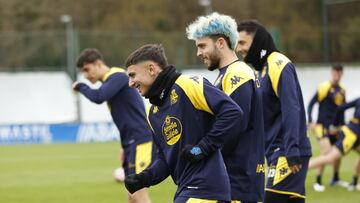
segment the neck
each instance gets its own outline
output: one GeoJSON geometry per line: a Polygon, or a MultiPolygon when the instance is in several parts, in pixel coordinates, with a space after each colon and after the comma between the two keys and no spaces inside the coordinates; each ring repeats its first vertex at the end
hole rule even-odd
{"type": "Polygon", "coordinates": [[[235,52],[231,50],[230,50],[223,54],[223,56],[221,58],[219,65],[219,69],[221,69],[227,66],[237,60],[238,60],[238,58],[235,52]]]}

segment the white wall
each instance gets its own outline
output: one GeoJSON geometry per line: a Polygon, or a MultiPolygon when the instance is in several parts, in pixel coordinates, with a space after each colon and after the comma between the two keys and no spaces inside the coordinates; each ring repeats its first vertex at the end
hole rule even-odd
{"type": "MultiPolygon", "coordinates": [[[[0,73],[0,124],[42,123],[55,123],[72,122],[77,119],[76,113],[76,97],[71,88],[71,81],[66,74],[61,72],[53,73],[41,72],[43,73],[0,73]]],[[[318,84],[330,78],[330,68],[317,68],[307,67],[305,68],[298,68],[298,75],[302,88],[306,106],[314,93],[318,84]]],[[[83,122],[91,122],[112,121],[106,104],[98,105],[92,103],[82,96],[80,96],[81,116],[83,122]]],[[[360,67],[346,67],[342,81],[347,88],[347,99],[349,100],[360,96],[360,67]]],[[[219,71],[208,72],[204,66],[204,69],[183,71],[184,74],[193,75],[202,75],[209,79],[210,83],[214,81],[219,71]]],[[[316,119],[316,110],[312,113],[316,119]]],[[[347,112],[347,117],[351,116],[351,112],[347,112]]],[[[93,88],[97,87],[101,84],[96,84],[93,88]]],[[[80,81],[86,81],[82,77],[80,81]]]]}
{"type": "Polygon", "coordinates": [[[75,98],[73,92],[68,90],[71,86],[71,82],[65,73],[48,73],[45,72],[41,73],[0,73],[0,124],[33,123],[58,123],[71,121],[76,119],[75,98]]]}

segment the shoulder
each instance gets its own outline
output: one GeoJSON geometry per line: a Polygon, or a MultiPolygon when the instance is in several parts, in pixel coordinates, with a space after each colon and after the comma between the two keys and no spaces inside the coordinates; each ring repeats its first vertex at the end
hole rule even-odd
{"type": "Polygon", "coordinates": [[[346,86],[342,83],[339,84],[339,85],[342,91],[346,91],[346,86]]]}
{"type": "Polygon", "coordinates": [[[280,72],[285,68],[287,64],[292,63],[286,56],[278,52],[272,52],[267,59],[269,71],[269,75],[271,73],[276,73],[280,72]]]}
{"type": "Polygon", "coordinates": [[[319,85],[317,93],[318,93],[318,101],[320,101],[324,100],[329,91],[331,87],[331,83],[330,81],[326,81],[324,82],[319,85]]]}
{"type": "Polygon", "coordinates": [[[280,78],[284,69],[290,65],[288,64],[292,64],[292,62],[284,55],[278,52],[272,52],[267,59],[268,67],[268,75],[270,79],[273,89],[274,90],[276,95],[278,95],[278,93],[277,91],[280,78]]]}
{"type": "Polygon", "coordinates": [[[207,80],[200,76],[191,76],[181,75],[175,82],[175,86],[178,86],[184,93],[196,109],[201,110],[203,110],[209,113],[214,114],[208,105],[208,104],[205,97],[205,90],[204,86],[211,86],[211,85],[207,80]]]}
{"type": "Polygon", "coordinates": [[[238,61],[230,65],[227,69],[222,81],[222,87],[224,92],[229,95],[239,87],[243,84],[250,80],[255,80],[255,74],[253,70],[246,64],[243,62],[238,61]]]}
{"type": "Polygon", "coordinates": [[[190,91],[197,89],[203,89],[204,82],[204,78],[200,76],[194,76],[180,75],[178,79],[175,82],[176,86],[177,84],[186,94],[189,90],[190,91]]]}
{"type": "Polygon", "coordinates": [[[111,68],[110,68],[109,72],[108,72],[103,76],[102,80],[105,81],[111,78],[121,78],[128,79],[128,75],[127,77],[125,70],[121,68],[117,67],[113,67],[111,68]]]}

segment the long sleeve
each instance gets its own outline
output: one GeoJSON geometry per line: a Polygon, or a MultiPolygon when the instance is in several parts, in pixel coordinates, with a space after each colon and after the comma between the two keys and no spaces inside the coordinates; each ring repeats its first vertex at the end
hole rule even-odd
{"type": "Polygon", "coordinates": [[[237,88],[237,90],[233,92],[230,96],[239,106],[243,112],[243,114],[240,125],[241,131],[243,131],[247,128],[250,116],[251,107],[253,95],[254,88],[252,80],[250,80],[248,81],[237,88]]]}
{"type": "Polygon", "coordinates": [[[295,69],[290,62],[283,70],[280,77],[278,88],[278,95],[281,105],[281,123],[283,134],[285,153],[285,157],[294,157],[300,155],[299,148],[299,141],[300,117],[301,109],[299,99],[299,90],[296,83],[295,73],[295,69]]]}
{"type": "Polygon", "coordinates": [[[313,122],[312,117],[312,113],[313,107],[317,101],[318,95],[317,91],[310,101],[307,109],[308,118],[308,122],[310,123],[313,122]]]}
{"type": "Polygon", "coordinates": [[[123,73],[117,73],[112,75],[103,83],[99,89],[92,89],[87,85],[83,83],[81,83],[77,84],[76,89],[77,89],[86,97],[91,101],[95,103],[100,104],[104,102],[104,101],[108,101],[111,98],[119,91],[128,84],[128,77],[123,73]]]}
{"type": "Polygon", "coordinates": [[[225,142],[228,137],[229,132],[235,125],[239,124],[241,119],[243,115],[243,112],[239,106],[229,97],[224,93],[215,87],[211,85],[208,81],[204,79],[204,96],[207,103],[210,108],[214,114],[215,120],[210,131],[202,138],[198,144],[205,152],[205,153],[210,154],[216,150],[222,148],[225,142]]]}
{"type": "Polygon", "coordinates": [[[336,114],[334,118],[335,121],[339,119],[339,117],[343,116],[344,115],[344,111],[345,111],[350,108],[355,107],[357,102],[360,98],[358,98],[356,99],[351,101],[347,103],[345,103],[341,105],[337,108],[336,114]]]}
{"type": "Polygon", "coordinates": [[[149,174],[150,176],[151,181],[151,185],[155,185],[161,182],[167,178],[170,174],[170,172],[163,153],[154,138],[154,143],[156,144],[158,149],[157,158],[149,168],[145,169],[144,172],[149,174]]]}

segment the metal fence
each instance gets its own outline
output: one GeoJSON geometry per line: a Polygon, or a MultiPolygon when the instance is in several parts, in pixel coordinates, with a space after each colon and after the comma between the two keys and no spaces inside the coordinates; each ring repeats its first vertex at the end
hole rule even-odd
{"type": "MultiPolygon", "coordinates": [[[[68,72],[69,60],[69,51],[72,55],[70,59],[73,61],[72,66],[74,65],[77,56],[82,49],[89,47],[95,47],[102,51],[106,62],[110,65],[122,66],[127,56],[134,50],[140,46],[147,43],[161,43],[164,45],[169,62],[175,64],[180,68],[189,68],[200,65],[201,61],[196,56],[196,48],[193,41],[187,40],[184,32],[138,32],[134,33],[124,32],[105,32],[73,31],[71,36],[70,43],[67,44],[69,37],[65,31],[48,31],[44,32],[4,33],[0,33],[0,71],[9,71],[13,72],[22,71],[56,71],[63,70],[68,72]]],[[[290,39],[280,35],[274,28],[273,31],[274,38],[282,51],[296,63],[319,63],[323,62],[323,55],[321,34],[311,34],[295,39],[290,39]]],[[[331,61],[348,62],[360,62],[360,51],[357,46],[360,44],[359,32],[329,32],[330,39],[329,42],[331,61]]],[[[75,70],[74,66],[69,68],[75,70]]]]}

